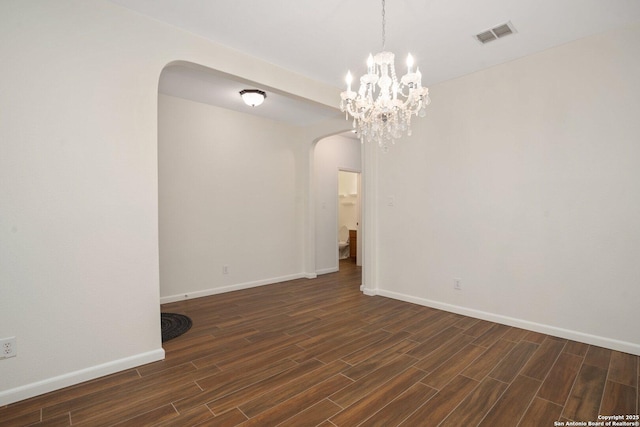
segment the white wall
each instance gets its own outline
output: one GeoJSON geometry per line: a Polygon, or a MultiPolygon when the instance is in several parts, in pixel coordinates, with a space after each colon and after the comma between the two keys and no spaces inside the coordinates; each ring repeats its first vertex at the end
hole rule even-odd
{"type": "Polygon", "coordinates": [[[426,119],[414,120],[414,136],[399,141],[388,154],[378,156],[379,274],[377,293],[640,354],[640,330],[637,304],[640,292],[640,26],[591,37],[432,87],[432,102],[426,119]],[[462,278],[462,292],[453,290],[453,278],[462,278]],[[386,206],[387,196],[395,196],[395,207],[386,206]]]}
{"type": "Polygon", "coordinates": [[[300,141],[295,127],[245,114],[161,94],[159,98],[159,129],[158,138],[159,172],[160,284],[161,299],[165,302],[227,291],[234,289],[302,277],[304,248],[300,244],[304,228],[303,194],[308,190],[303,186],[306,169],[300,167],[305,161],[310,141],[300,141]],[[224,265],[228,266],[228,274],[223,274],[224,265]]]}
{"type": "Polygon", "coordinates": [[[337,236],[338,224],[338,171],[342,169],[357,172],[361,171],[361,157],[360,152],[361,144],[359,140],[338,135],[334,135],[320,140],[316,145],[313,158],[315,202],[315,228],[316,272],[321,274],[338,271],[338,240],[337,236]]]}
{"type": "MultiPolygon", "coordinates": [[[[0,247],[0,337],[17,336],[18,356],[0,361],[0,405],[71,384],[162,358],[159,317],[159,296],[157,115],[158,79],[164,66],[177,59],[192,62],[328,105],[334,105],[338,90],[251,58],[101,0],[3,0],[0,9],[0,247]]],[[[308,174],[309,157],[300,166],[300,175],[308,174]]]]}

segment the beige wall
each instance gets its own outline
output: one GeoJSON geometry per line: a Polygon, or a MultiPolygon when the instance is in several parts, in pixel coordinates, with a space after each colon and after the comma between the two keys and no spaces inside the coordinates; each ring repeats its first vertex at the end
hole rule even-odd
{"type": "MultiPolygon", "coordinates": [[[[157,128],[158,106],[158,79],[163,68],[173,61],[187,61],[229,73],[299,97],[334,105],[339,91],[277,67],[262,62],[100,0],[4,0],[0,8],[0,214],[0,337],[17,336],[18,357],[0,361],[0,405],[13,401],[162,358],[159,316],[158,186],[157,128]]],[[[298,236],[299,249],[310,237],[308,223],[304,236],[298,236]]],[[[308,175],[308,156],[296,174],[308,175]]],[[[300,130],[308,145],[321,134],[310,135],[300,130]]],[[[313,256],[305,254],[305,267],[313,256]]]]}
{"type": "Polygon", "coordinates": [[[303,248],[300,244],[304,229],[304,198],[307,169],[303,167],[311,141],[299,141],[296,127],[246,114],[160,94],[159,100],[159,131],[158,136],[159,168],[160,286],[161,300],[166,302],[223,292],[246,287],[303,277],[303,248]],[[228,266],[228,273],[223,275],[223,266],[228,266]]]}
{"type": "Polygon", "coordinates": [[[379,293],[639,354],[640,334],[636,301],[640,301],[640,105],[640,26],[592,37],[431,87],[432,102],[426,119],[415,120],[413,136],[399,141],[388,154],[379,156],[378,196],[379,224],[379,293]],[[462,291],[453,290],[454,277],[462,279],[462,291]],[[396,197],[393,208],[384,204],[388,196],[396,197]]]}

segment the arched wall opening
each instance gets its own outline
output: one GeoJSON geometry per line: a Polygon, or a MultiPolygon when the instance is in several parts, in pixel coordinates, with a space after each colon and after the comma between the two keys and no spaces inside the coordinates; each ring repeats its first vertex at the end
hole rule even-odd
{"type": "MultiPolygon", "coordinates": [[[[322,122],[304,126],[298,126],[267,117],[259,117],[242,111],[209,104],[205,101],[171,93],[163,93],[160,88],[158,96],[158,162],[160,303],[166,303],[316,275],[314,238],[314,216],[311,211],[314,195],[312,181],[313,152],[320,135],[330,135],[349,126],[342,118],[338,119],[322,117],[322,122]]],[[[261,107],[269,108],[274,96],[268,91],[267,101],[261,107]]],[[[239,95],[232,90],[233,101],[241,102],[239,95]]],[[[186,64],[190,68],[205,68],[194,64],[186,64]]],[[[332,108],[328,114],[336,115],[332,108]]]]}
{"type": "MultiPolygon", "coordinates": [[[[315,268],[318,275],[338,271],[339,267],[339,219],[340,203],[348,203],[345,196],[342,201],[339,192],[339,174],[340,170],[358,173],[362,172],[361,142],[348,132],[328,136],[321,138],[312,145],[312,180],[314,184],[310,192],[310,197],[314,200],[315,268]]],[[[357,233],[357,239],[361,242],[362,233],[357,233]]],[[[353,247],[358,247],[356,240],[353,247]]],[[[353,223],[352,229],[358,227],[353,223]]],[[[355,199],[349,203],[355,203],[355,199]]],[[[358,265],[362,264],[360,259],[358,265]]]]}

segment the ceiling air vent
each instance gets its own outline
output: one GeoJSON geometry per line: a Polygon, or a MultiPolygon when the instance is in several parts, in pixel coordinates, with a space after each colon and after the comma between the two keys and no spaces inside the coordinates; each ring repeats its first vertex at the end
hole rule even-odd
{"type": "Polygon", "coordinates": [[[511,22],[507,22],[499,25],[475,35],[476,40],[483,44],[493,41],[511,34],[517,33],[511,22]]]}

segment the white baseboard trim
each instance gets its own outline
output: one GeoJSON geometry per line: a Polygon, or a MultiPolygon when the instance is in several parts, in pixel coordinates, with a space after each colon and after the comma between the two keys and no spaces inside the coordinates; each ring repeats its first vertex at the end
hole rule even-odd
{"type": "Polygon", "coordinates": [[[0,407],[9,404],[50,392],[97,378],[139,366],[164,359],[165,355],[165,351],[161,348],[152,351],[125,358],[83,369],[47,379],[0,392],[0,407]]]}
{"type": "Polygon", "coordinates": [[[317,274],[315,273],[305,273],[303,277],[309,279],[313,279],[317,278],[317,274]]]}
{"type": "Polygon", "coordinates": [[[330,267],[332,268],[327,268],[318,270],[316,271],[317,275],[321,275],[331,273],[337,272],[339,271],[339,267],[330,267]]]}
{"type": "Polygon", "coordinates": [[[197,298],[219,294],[239,290],[272,284],[292,280],[303,278],[316,278],[311,276],[307,273],[299,273],[290,275],[271,278],[248,282],[216,288],[207,289],[169,296],[161,297],[159,302],[163,304],[197,298]]]}
{"type": "MultiPolygon", "coordinates": [[[[640,344],[599,336],[589,334],[525,320],[482,311],[469,308],[431,300],[380,289],[376,289],[372,295],[378,295],[417,304],[471,317],[550,335],[632,354],[640,356],[640,344]]],[[[365,288],[364,293],[369,296],[365,288]]]]}

